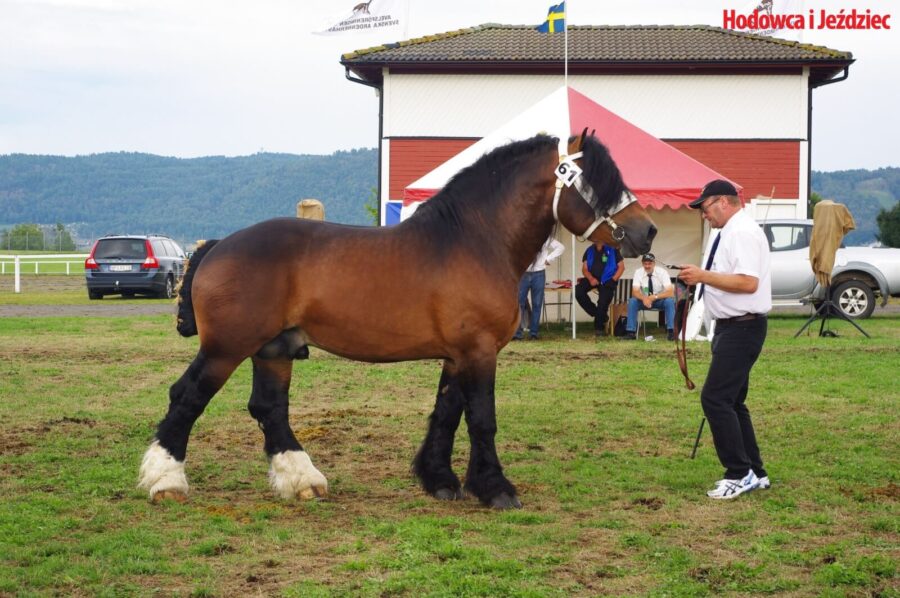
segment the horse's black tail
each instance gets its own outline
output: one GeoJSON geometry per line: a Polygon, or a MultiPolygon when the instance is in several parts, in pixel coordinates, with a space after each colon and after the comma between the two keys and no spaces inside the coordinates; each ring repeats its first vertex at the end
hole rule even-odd
{"type": "Polygon", "coordinates": [[[195,336],[198,332],[194,312],[191,292],[193,279],[197,268],[201,261],[218,240],[210,240],[200,245],[189,260],[186,270],[178,290],[178,306],[176,326],[177,331],[184,337],[195,336]]]}

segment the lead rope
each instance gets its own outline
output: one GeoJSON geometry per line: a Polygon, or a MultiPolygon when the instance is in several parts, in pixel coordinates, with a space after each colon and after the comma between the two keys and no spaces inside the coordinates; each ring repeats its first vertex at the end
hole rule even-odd
{"type": "Polygon", "coordinates": [[[679,333],[680,339],[680,344],[676,336],[676,354],[680,370],[684,377],[687,390],[694,390],[696,386],[689,376],[687,364],[686,339],[686,332],[688,316],[691,307],[693,294],[695,289],[694,285],[686,289],[686,296],[681,325],[679,333]]]}

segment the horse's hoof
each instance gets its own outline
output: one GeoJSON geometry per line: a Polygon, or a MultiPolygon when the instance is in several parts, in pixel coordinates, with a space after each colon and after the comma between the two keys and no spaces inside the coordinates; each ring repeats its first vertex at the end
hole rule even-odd
{"type": "Polygon", "coordinates": [[[188,499],[185,493],[175,490],[162,490],[153,495],[150,501],[154,504],[159,504],[164,501],[169,500],[179,503],[185,503],[188,499]]]}
{"type": "Polygon", "coordinates": [[[462,500],[464,496],[462,490],[458,488],[454,489],[448,488],[441,488],[434,493],[434,497],[439,500],[445,500],[449,501],[458,500],[462,500]]]}
{"type": "Polygon", "coordinates": [[[503,493],[493,498],[490,502],[491,509],[506,510],[514,508],[517,509],[521,509],[522,505],[517,496],[503,493]]]}
{"type": "Polygon", "coordinates": [[[300,491],[299,496],[303,499],[308,500],[320,498],[324,498],[327,494],[327,486],[312,486],[300,491]]]}

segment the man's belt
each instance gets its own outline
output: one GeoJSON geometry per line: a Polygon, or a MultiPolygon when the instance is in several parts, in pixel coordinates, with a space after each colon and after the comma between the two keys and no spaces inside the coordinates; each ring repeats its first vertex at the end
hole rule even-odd
{"type": "Polygon", "coordinates": [[[737,316],[727,318],[720,318],[716,319],[717,326],[718,325],[739,322],[761,319],[766,318],[766,314],[751,313],[737,316]]]}

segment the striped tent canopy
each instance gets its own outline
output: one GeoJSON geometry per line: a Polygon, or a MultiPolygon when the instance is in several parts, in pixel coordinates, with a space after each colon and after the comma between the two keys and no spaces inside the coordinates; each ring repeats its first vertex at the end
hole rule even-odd
{"type": "MultiPolygon", "coordinates": [[[[472,164],[483,155],[495,148],[513,141],[529,138],[539,133],[546,133],[564,140],[588,127],[608,147],[628,186],[643,206],[659,209],[667,206],[674,209],[684,207],[699,195],[704,185],[714,179],[727,179],[718,173],[603,107],[571,87],[561,87],[502,126],[414,182],[404,189],[401,219],[408,217],[421,203],[435,194],[460,170],[472,164]]],[[[740,193],[742,188],[732,181],[740,193]]]]}

